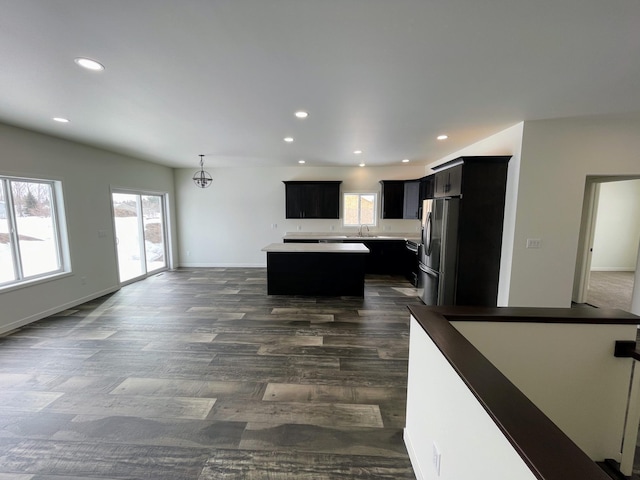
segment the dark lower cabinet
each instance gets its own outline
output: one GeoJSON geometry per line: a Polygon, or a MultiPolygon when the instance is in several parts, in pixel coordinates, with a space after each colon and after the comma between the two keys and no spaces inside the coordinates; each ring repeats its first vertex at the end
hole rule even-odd
{"type": "MultiPolygon", "coordinates": [[[[406,248],[406,243],[404,239],[392,240],[367,240],[366,237],[354,237],[344,240],[338,240],[342,243],[362,243],[371,251],[367,254],[361,254],[365,261],[365,272],[372,274],[404,275],[410,278],[412,269],[413,262],[417,262],[415,253],[409,252],[406,248]]],[[[318,239],[285,239],[283,243],[319,243],[318,239]]]]}
{"type": "Polygon", "coordinates": [[[366,238],[349,240],[344,242],[357,243],[364,243],[371,252],[366,256],[365,272],[372,274],[406,275],[409,267],[406,247],[404,240],[373,240],[367,241],[366,238]]]}
{"type": "Polygon", "coordinates": [[[288,252],[267,252],[267,290],[269,295],[289,295],[364,296],[364,270],[366,254],[362,253],[310,253],[288,252]]]}

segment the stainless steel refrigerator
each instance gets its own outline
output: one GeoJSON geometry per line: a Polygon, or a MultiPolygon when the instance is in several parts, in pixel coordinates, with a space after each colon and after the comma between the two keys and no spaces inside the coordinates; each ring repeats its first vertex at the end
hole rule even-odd
{"type": "Polygon", "coordinates": [[[422,248],[419,262],[420,280],[424,290],[422,297],[423,302],[427,305],[454,305],[455,297],[457,264],[458,224],[460,197],[451,197],[427,200],[423,200],[422,211],[422,248]]]}

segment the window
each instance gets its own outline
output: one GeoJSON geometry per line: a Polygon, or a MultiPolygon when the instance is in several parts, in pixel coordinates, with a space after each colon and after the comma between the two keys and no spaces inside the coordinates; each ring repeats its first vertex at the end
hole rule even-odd
{"type": "Polygon", "coordinates": [[[65,271],[61,236],[61,226],[58,213],[61,202],[61,182],[5,177],[0,177],[0,286],[7,286],[65,271]]]}
{"type": "Polygon", "coordinates": [[[345,226],[358,226],[362,225],[375,226],[377,223],[377,193],[345,193],[343,199],[343,217],[345,226]]]}

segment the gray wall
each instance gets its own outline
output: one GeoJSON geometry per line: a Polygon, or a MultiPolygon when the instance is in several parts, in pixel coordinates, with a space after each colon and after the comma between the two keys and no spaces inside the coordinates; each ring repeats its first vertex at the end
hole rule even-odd
{"type": "MultiPolygon", "coordinates": [[[[62,181],[71,258],[72,274],[63,277],[1,292],[0,297],[0,332],[4,332],[90,299],[118,289],[117,264],[111,207],[110,189],[114,187],[168,192],[172,213],[174,209],[174,178],[172,169],[29,131],[0,124],[0,174],[27,177],[56,179],[62,181]],[[98,230],[106,230],[107,237],[98,237],[98,230]],[[82,284],[81,277],[86,277],[86,284],[82,284]]],[[[176,243],[175,228],[170,230],[171,243],[176,243]]]]}

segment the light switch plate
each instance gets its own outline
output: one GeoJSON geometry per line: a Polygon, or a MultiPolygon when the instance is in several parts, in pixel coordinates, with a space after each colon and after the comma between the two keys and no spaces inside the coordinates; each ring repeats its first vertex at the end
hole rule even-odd
{"type": "Polygon", "coordinates": [[[440,452],[434,441],[432,448],[433,446],[432,453],[433,451],[432,457],[433,465],[436,472],[436,474],[439,478],[440,474],[441,460],[441,456],[440,452]]]}
{"type": "Polygon", "coordinates": [[[528,238],[526,242],[526,248],[531,249],[537,249],[541,248],[541,239],[537,238],[528,238]]]}

